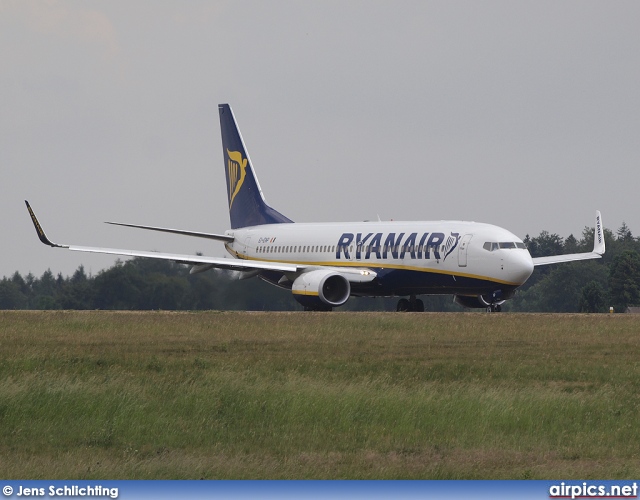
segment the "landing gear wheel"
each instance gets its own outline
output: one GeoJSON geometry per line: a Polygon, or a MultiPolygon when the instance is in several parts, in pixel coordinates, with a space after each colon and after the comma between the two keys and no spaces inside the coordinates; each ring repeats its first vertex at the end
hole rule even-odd
{"type": "Polygon", "coordinates": [[[397,306],[397,312],[407,312],[411,310],[411,305],[408,299],[403,298],[398,301],[397,306]]]}
{"type": "Polygon", "coordinates": [[[415,296],[411,296],[410,299],[403,298],[398,301],[397,308],[397,312],[424,312],[424,302],[420,299],[416,299],[415,296]]]}
{"type": "Polygon", "coordinates": [[[491,304],[491,305],[487,307],[487,312],[501,312],[501,305],[499,304],[491,304]]]}

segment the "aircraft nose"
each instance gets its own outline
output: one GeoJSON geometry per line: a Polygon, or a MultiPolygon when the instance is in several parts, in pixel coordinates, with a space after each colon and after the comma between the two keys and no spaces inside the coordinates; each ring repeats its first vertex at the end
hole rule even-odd
{"type": "Polygon", "coordinates": [[[534,267],[532,259],[528,251],[524,250],[516,250],[511,253],[508,266],[511,281],[520,285],[524,284],[533,272],[534,267]]]}

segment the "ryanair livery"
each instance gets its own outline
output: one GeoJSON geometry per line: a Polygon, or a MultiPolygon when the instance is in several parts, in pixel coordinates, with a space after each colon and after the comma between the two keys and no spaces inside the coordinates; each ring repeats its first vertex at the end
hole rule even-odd
{"type": "Polygon", "coordinates": [[[600,258],[605,252],[601,215],[597,211],[593,252],[532,258],[521,239],[505,229],[493,225],[459,221],[390,221],[339,223],[295,223],[266,203],[251,161],[229,104],[221,104],[219,110],[231,229],[220,235],[176,229],[117,223],[112,224],[217,240],[221,241],[233,259],[56,244],[49,240],[28,203],[27,207],[40,240],[50,246],[77,251],[163,259],[191,265],[192,274],[214,268],[240,271],[243,278],[257,276],[277,286],[288,289],[306,310],[328,310],[342,305],[352,296],[399,296],[397,311],[423,311],[425,306],[418,296],[429,294],[450,294],[462,306],[497,311],[530,276],[535,266],[579,260],[600,258]]]}

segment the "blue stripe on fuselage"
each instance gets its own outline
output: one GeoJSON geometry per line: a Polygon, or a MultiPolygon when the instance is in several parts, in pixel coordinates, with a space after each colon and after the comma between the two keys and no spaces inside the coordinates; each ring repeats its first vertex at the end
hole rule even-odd
{"type": "MultiPolygon", "coordinates": [[[[371,270],[377,273],[376,279],[368,283],[351,283],[351,295],[372,296],[393,296],[433,294],[460,294],[477,295],[491,293],[498,289],[506,292],[516,289],[518,285],[513,285],[492,281],[488,278],[456,275],[444,273],[387,268],[370,267],[371,270]]],[[[276,272],[265,272],[260,275],[265,281],[287,288],[288,286],[278,283],[284,274],[276,272]]]]}

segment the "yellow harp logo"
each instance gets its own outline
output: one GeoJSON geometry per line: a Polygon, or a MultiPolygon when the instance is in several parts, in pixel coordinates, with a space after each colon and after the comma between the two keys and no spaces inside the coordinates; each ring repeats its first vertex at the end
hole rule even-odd
{"type": "Polygon", "coordinates": [[[245,179],[246,175],[247,159],[242,157],[241,153],[237,151],[231,151],[227,150],[228,159],[227,164],[227,169],[229,192],[229,208],[231,209],[232,204],[242,185],[245,179]]]}

